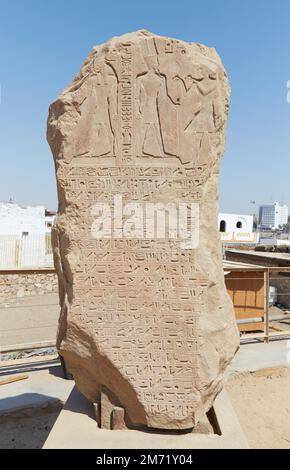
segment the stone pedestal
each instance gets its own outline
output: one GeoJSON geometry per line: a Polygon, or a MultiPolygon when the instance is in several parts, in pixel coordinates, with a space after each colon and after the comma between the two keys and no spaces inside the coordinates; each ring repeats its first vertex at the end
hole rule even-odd
{"type": "Polygon", "coordinates": [[[248,443],[242,430],[227,393],[223,391],[216,399],[210,413],[216,418],[216,432],[187,432],[173,431],[169,433],[157,431],[147,432],[136,430],[114,430],[100,429],[95,420],[92,404],[75,388],[71,394],[53,427],[44,445],[44,449],[248,449],[248,443]]]}

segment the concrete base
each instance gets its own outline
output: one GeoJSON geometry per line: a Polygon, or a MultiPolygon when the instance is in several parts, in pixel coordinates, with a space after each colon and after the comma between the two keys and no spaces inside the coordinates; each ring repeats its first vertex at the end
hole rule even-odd
{"type": "Polygon", "coordinates": [[[183,434],[173,433],[162,433],[158,431],[116,430],[112,431],[98,428],[94,415],[93,405],[74,387],[66,403],[48,437],[43,448],[48,449],[58,449],[62,448],[69,449],[159,449],[231,449],[245,449],[249,447],[227,393],[223,390],[215,401],[212,412],[216,420],[216,427],[220,430],[220,434],[205,434],[187,433],[183,434]]]}
{"type": "Polygon", "coordinates": [[[60,366],[51,365],[48,369],[38,369],[37,364],[34,364],[35,371],[30,371],[27,364],[27,368],[14,366],[13,370],[6,368],[0,369],[0,373],[1,379],[13,377],[14,374],[18,375],[24,372],[28,373],[29,379],[0,386],[0,418],[6,415],[27,412],[33,412],[35,409],[61,407],[69,397],[74,385],[73,381],[66,380],[62,378],[62,371],[60,366]]]}
{"type": "Polygon", "coordinates": [[[266,344],[260,341],[260,342],[252,344],[242,344],[228,369],[228,373],[237,372],[255,371],[266,368],[273,367],[289,366],[290,362],[290,340],[273,340],[268,344],[266,344]]]}

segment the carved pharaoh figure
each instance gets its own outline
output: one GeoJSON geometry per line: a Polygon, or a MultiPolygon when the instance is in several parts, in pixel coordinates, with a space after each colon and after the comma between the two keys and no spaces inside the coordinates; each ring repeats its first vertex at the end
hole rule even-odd
{"type": "Polygon", "coordinates": [[[92,68],[93,72],[86,80],[86,87],[83,82],[79,89],[74,93],[73,100],[79,112],[80,116],[77,124],[79,137],[75,144],[74,156],[106,156],[114,156],[116,148],[116,132],[115,128],[117,111],[117,80],[111,68],[107,65],[101,62],[94,62],[92,68]]]}

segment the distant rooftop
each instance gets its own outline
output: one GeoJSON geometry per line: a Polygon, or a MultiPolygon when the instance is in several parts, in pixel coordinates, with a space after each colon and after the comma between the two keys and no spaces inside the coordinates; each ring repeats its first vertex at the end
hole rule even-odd
{"type": "Polygon", "coordinates": [[[230,249],[226,250],[235,253],[245,255],[253,255],[257,257],[258,258],[266,258],[264,257],[275,259],[290,260],[290,253],[272,252],[248,250],[230,249]]]}

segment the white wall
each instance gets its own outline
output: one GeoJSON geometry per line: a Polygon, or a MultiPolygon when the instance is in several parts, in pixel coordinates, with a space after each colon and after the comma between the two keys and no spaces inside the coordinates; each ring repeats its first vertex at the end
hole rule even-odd
{"type": "Polygon", "coordinates": [[[46,230],[45,221],[45,208],[42,206],[29,206],[25,207],[12,203],[0,203],[0,268],[41,267],[46,265],[45,250],[45,234],[46,230]]]}
{"type": "Polygon", "coordinates": [[[30,234],[45,234],[45,208],[42,206],[22,206],[12,203],[0,203],[0,235],[22,235],[24,231],[30,234]]]}
{"type": "Polygon", "coordinates": [[[244,215],[225,213],[220,213],[219,216],[218,223],[220,228],[220,225],[221,221],[225,221],[226,226],[224,232],[231,233],[252,233],[253,231],[253,216],[251,215],[244,215]]]}

